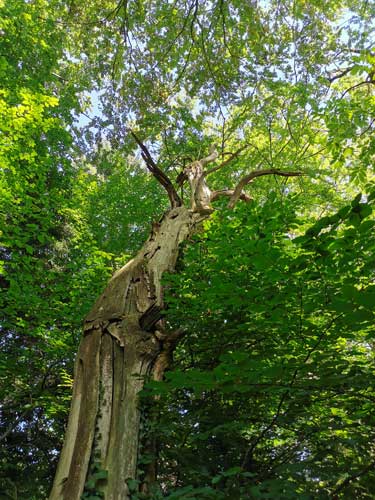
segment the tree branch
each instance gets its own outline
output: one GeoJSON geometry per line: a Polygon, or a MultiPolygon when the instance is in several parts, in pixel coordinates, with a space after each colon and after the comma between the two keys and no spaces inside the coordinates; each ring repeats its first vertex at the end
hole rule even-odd
{"type": "Polygon", "coordinates": [[[236,203],[240,197],[244,186],[250,183],[257,177],[268,175],[278,175],[287,177],[298,176],[304,175],[302,172],[289,172],[283,171],[276,169],[266,169],[264,170],[259,170],[255,171],[244,177],[240,180],[235,189],[228,204],[228,208],[233,208],[236,203]]]}
{"type": "Polygon", "coordinates": [[[197,175],[198,182],[197,189],[202,186],[205,174],[202,168],[209,163],[216,160],[218,153],[214,147],[212,147],[209,155],[199,160],[194,161],[187,165],[182,172],[181,171],[176,180],[177,183],[180,187],[188,178],[188,172],[191,171],[193,166],[199,167],[199,178],[197,175]]]}
{"type": "Polygon", "coordinates": [[[166,190],[171,203],[171,207],[174,208],[182,205],[182,201],[168,176],[157,166],[150,154],[147,148],[138,137],[133,130],[129,129],[130,133],[140,148],[142,157],[145,162],[148,169],[158,181],[166,190]]]}
{"type": "MultiPolygon", "coordinates": [[[[230,197],[234,195],[234,190],[232,189],[224,189],[222,190],[217,190],[212,192],[211,195],[211,201],[216,201],[219,197],[223,196],[230,197]]],[[[253,199],[243,191],[240,194],[239,199],[244,200],[242,201],[249,202],[253,200],[253,199]]]]}
{"type": "Polygon", "coordinates": [[[218,170],[222,168],[232,161],[234,158],[238,157],[241,152],[245,149],[249,147],[249,145],[247,144],[238,149],[235,153],[231,154],[229,158],[224,161],[220,164],[204,172],[203,175],[205,177],[218,170]]]}
{"type": "MultiPolygon", "coordinates": [[[[375,461],[372,461],[371,463],[362,470],[348,477],[337,487],[332,491],[332,495],[335,495],[346,488],[353,481],[359,478],[367,473],[372,469],[374,469],[375,465],[375,461]]],[[[339,498],[335,496],[334,498],[339,498]]]]}
{"type": "Polygon", "coordinates": [[[186,333],[185,329],[180,328],[172,332],[159,331],[155,331],[155,335],[158,340],[162,342],[162,349],[155,362],[153,370],[153,379],[157,381],[163,381],[165,371],[169,368],[173,361],[173,353],[179,341],[186,333]]]}
{"type": "Polygon", "coordinates": [[[371,73],[366,79],[366,80],[360,82],[352,86],[347,89],[342,93],[341,98],[343,98],[346,94],[355,89],[361,86],[366,85],[375,84],[375,80],[373,77],[373,73],[371,73]]]}
{"type": "Polygon", "coordinates": [[[218,151],[217,153],[216,149],[212,149],[210,152],[209,156],[206,157],[199,160],[203,167],[204,166],[213,161],[218,157],[218,151]]]}
{"type": "Polygon", "coordinates": [[[339,71],[339,72],[332,76],[328,78],[327,78],[329,83],[333,83],[334,81],[343,77],[349,73],[353,68],[353,66],[349,66],[349,67],[339,71]]]}
{"type": "MultiPolygon", "coordinates": [[[[197,182],[195,192],[198,195],[205,191],[206,193],[210,191],[206,184],[205,180],[206,176],[220,169],[226,165],[240,154],[249,145],[245,145],[238,150],[234,153],[230,154],[229,158],[220,164],[208,170],[204,171],[203,169],[206,164],[215,160],[219,156],[213,145],[211,149],[210,155],[202,159],[195,163],[200,166],[199,174],[197,177],[197,182]],[[207,189],[203,189],[205,185],[207,189]]],[[[177,182],[180,186],[187,177],[186,169],[177,177],[177,182]]],[[[225,195],[230,196],[226,194],[227,190],[217,191],[213,199],[212,196],[212,192],[209,197],[211,201],[221,195],[225,195]]]]}

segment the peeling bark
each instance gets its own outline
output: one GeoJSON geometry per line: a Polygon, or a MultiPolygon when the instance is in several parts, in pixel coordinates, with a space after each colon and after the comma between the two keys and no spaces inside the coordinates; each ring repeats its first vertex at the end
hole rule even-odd
{"type": "Polygon", "coordinates": [[[99,463],[100,469],[108,471],[108,479],[99,483],[98,488],[107,500],[123,500],[129,498],[126,479],[136,479],[139,444],[140,414],[137,398],[146,378],[150,376],[161,379],[173,346],[177,341],[176,335],[169,337],[156,329],[160,325],[163,297],[161,279],[164,272],[173,270],[178,256],[179,246],[194,230],[202,215],[184,207],[177,207],[166,213],[158,225],[154,225],[152,233],[137,256],[114,275],[86,318],[84,326],[84,334],[76,361],[74,389],[71,410],[65,441],[51,494],[49,500],[78,500],[84,491],[90,464],[99,463]]]}

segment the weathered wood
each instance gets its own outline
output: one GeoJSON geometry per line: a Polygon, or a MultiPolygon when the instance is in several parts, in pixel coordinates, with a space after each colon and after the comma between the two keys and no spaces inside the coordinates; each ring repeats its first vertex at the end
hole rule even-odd
{"type": "Polygon", "coordinates": [[[143,314],[140,318],[139,323],[141,328],[146,331],[150,331],[154,328],[156,324],[163,316],[163,310],[160,306],[156,304],[152,304],[143,314]]]}
{"type": "Polygon", "coordinates": [[[62,499],[79,499],[83,491],[87,473],[95,431],[95,426],[98,409],[99,381],[99,368],[101,333],[100,329],[94,329],[91,334],[84,337],[81,343],[76,363],[75,378],[75,390],[73,394],[72,409],[66,435],[66,440],[60,461],[59,467],[51,494],[51,498],[62,499]],[[79,400],[79,407],[76,405],[79,400]]]}
{"type": "Polygon", "coordinates": [[[137,477],[137,460],[139,444],[140,411],[137,398],[146,378],[150,375],[155,366],[159,378],[167,350],[167,341],[156,334],[156,325],[160,321],[163,304],[163,294],[161,279],[164,272],[173,270],[177,260],[180,245],[194,230],[200,215],[185,207],[178,207],[167,212],[158,225],[154,225],[152,234],[135,258],[127,264],[114,275],[86,318],[83,338],[76,364],[75,387],[70,420],[58,472],[50,498],[52,500],[80,500],[92,463],[100,463],[100,468],[108,471],[108,480],[99,482],[98,488],[108,500],[126,500],[129,495],[125,479],[137,477]]]}

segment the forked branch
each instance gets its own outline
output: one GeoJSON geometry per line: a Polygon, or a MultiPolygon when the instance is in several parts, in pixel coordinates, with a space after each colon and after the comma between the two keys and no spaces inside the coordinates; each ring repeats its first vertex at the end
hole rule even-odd
{"type": "Polygon", "coordinates": [[[218,154],[215,148],[211,148],[210,154],[206,157],[199,160],[194,161],[186,166],[182,172],[181,171],[176,180],[177,184],[181,187],[186,180],[192,181],[194,179],[196,185],[196,189],[199,191],[203,183],[204,175],[205,177],[204,167],[209,163],[215,161],[218,156],[218,154]]]}
{"type": "Polygon", "coordinates": [[[212,148],[209,155],[206,157],[199,160],[203,168],[206,164],[207,164],[215,160],[218,156],[218,154],[215,148],[212,148]]]}
{"type": "Polygon", "coordinates": [[[229,158],[228,158],[224,161],[218,165],[204,172],[203,175],[205,177],[229,164],[232,160],[239,156],[240,153],[244,150],[249,147],[249,145],[245,145],[240,148],[234,153],[230,154],[229,158]]]}
{"type": "Polygon", "coordinates": [[[174,208],[182,205],[182,201],[168,176],[157,166],[147,148],[138,137],[133,130],[129,130],[132,136],[140,148],[141,150],[141,155],[148,169],[158,181],[166,190],[171,203],[171,207],[174,208]]]}
{"type": "MultiPolygon", "coordinates": [[[[230,154],[228,158],[224,161],[218,165],[213,167],[210,169],[203,171],[203,167],[209,162],[214,161],[218,157],[218,153],[213,148],[210,155],[206,159],[200,160],[200,164],[202,167],[200,175],[196,178],[198,179],[196,191],[198,193],[202,191],[205,184],[205,178],[212,173],[222,168],[228,164],[234,159],[239,156],[242,151],[248,147],[248,144],[240,148],[234,153],[230,154]]],[[[220,196],[230,196],[227,190],[221,190],[214,193],[210,193],[210,201],[214,201],[216,199],[220,196]]],[[[208,192],[207,190],[208,188],[204,191],[208,192]]]]}
{"type": "Polygon", "coordinates": [[[289,172],[276,169],[265,169],[263,170],[259,170],[252,172],[248,175],[242,178],[239,182],[234,190],[228,205],[229,208],[233,208],[236,203],[241,196],[244,186],[250,183],[257,177],[268,175],[276,175],[288,177],[299,176],[303,175],[303,173],[298,171],[294,172],[289,172]]]}

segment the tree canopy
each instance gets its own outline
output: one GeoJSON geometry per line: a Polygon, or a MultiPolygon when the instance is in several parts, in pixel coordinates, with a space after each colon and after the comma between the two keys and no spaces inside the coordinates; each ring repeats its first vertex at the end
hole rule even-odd
{"type": "MultiPolygon", "coordinates": [[[[111,275],[135,254],[169,204],[167,195],[146,166],[143,145],[161,172],[181,186],[177,196],[186,201],[189,188],[181,181],[185,167],[217,150],[218,157],[207,172],[207,181],[217,194],[212,215],[181,248],[176,270],[164,278],[167,325],[184,333],[175,350],[173,366],[162,381],[149,381],[141,395],[143,433],[157,440],[158,483],[148,496],[138,492],[138,483],[129,484],[133,499],[375,498],[374,409],[374,233],[375,78],[374,2],[363,0],[217,0],[86,0],[0,0],[0,281],[1,287],[0,498],[38,500],[48,497],[62,443],[72,391],[73,362],[81,334],[81,323],[111,275]],[[243,202],[234,204],[236,194],[219,198],[243,179],[243,202]],[[288,179],[279,173],[296,172],[302,174],[288,179]],[[266,170],[270,175],[253,175],[266,170]]],[[[104,475],[93,468],[83,498],[100,498],[95,485],[104,475]]],[[[146,449],[139,454],[139,469],[152,460],[146,449]]]]}

